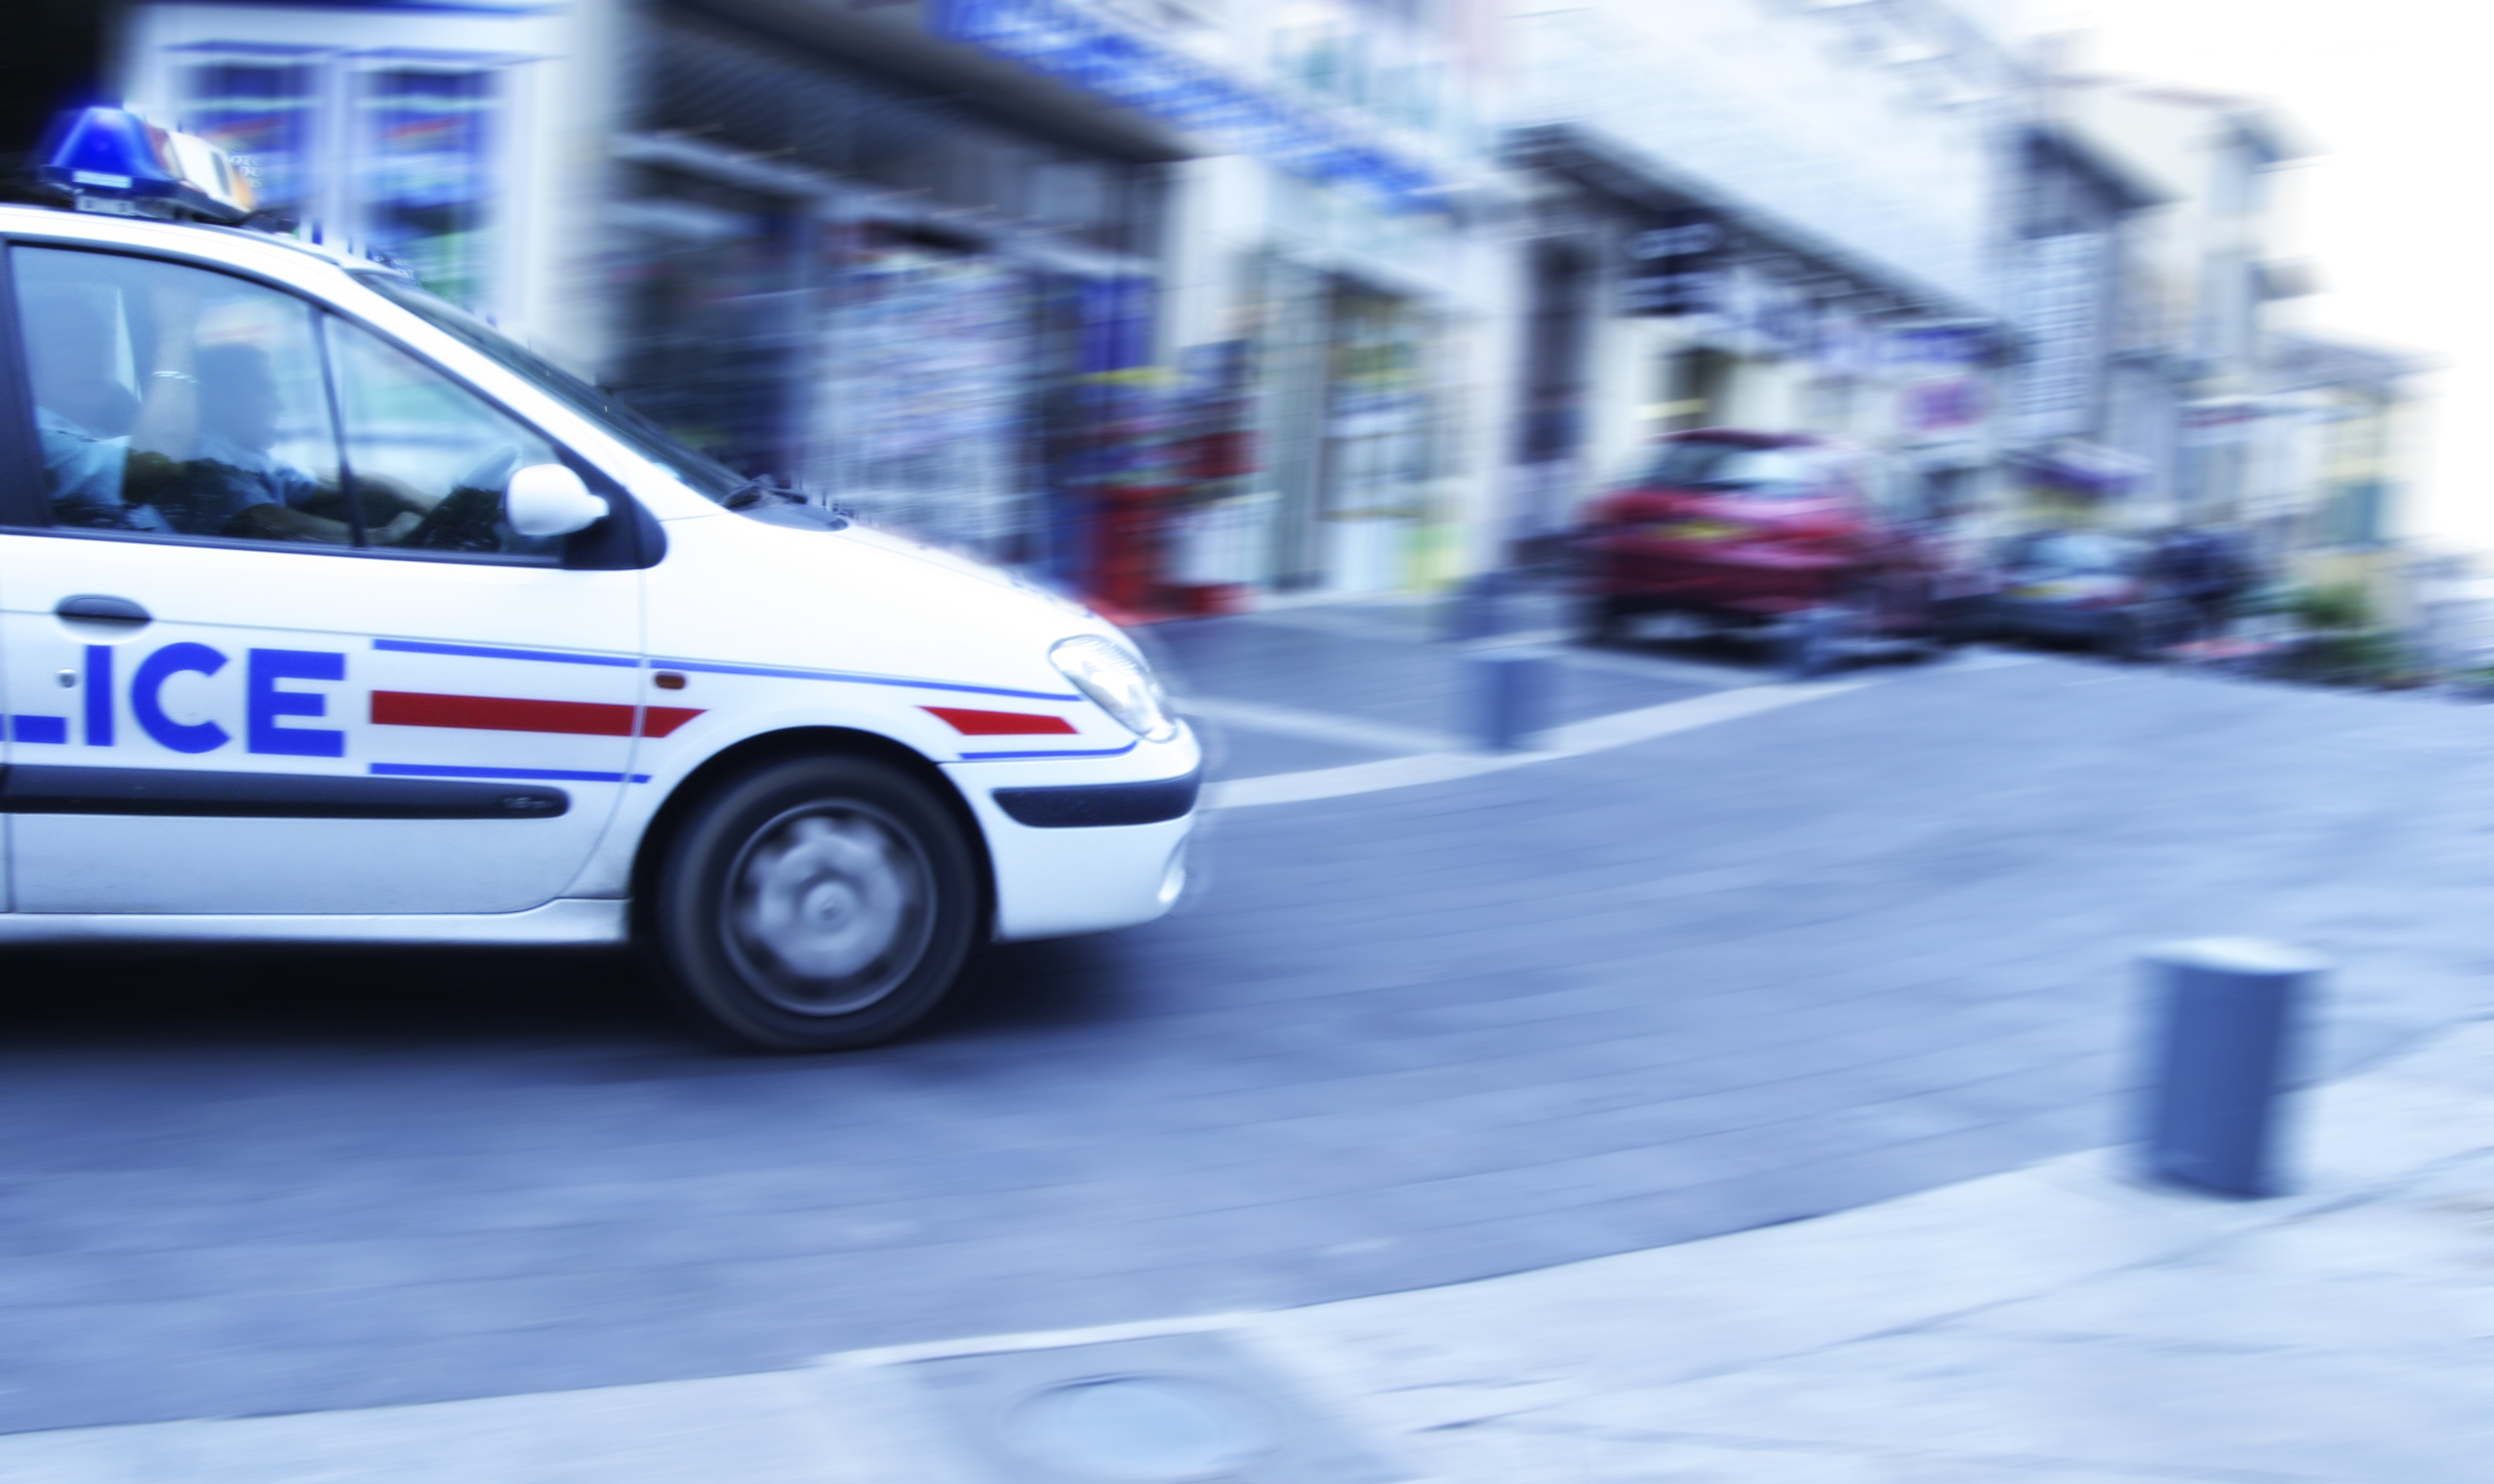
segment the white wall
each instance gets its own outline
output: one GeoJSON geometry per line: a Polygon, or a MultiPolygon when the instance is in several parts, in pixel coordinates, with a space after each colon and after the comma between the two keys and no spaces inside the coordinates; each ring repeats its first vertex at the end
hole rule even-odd
{"type": "Polygon", "coordinates": [[[1998,60],[1988,50],[1962,54],[1899,21],[1906,9],[1874,3],[1818,10],[1749,0],[1597,0],[1561,9],[1518,8],[1509,24],[1523,66],[1514,114],[1519,122],[1569,123],[1594,129],[1641,150],[1713,192],[1840,244],[1907,282],[1925,283],[1977,307],[1991,303],[1989,130],[2005,97],[1983,77],[1998,60]]]}

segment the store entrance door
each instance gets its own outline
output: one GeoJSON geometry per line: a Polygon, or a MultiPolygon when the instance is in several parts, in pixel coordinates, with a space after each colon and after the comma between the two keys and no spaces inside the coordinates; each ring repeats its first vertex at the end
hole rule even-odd
{"type": "Polygon", "coordinates": [[[1571,523],[1579,483],[1591,269],[1585,257],[1567,244],[1544,243],[1532,254],[1531,306],[1526,327],[1521,388],[1522,414],[1517,431],[1506,542],[1509,559],[1529,563],[1544,555],[1571,523]]]}
{"type": "Polygon", "coordinates": [[[1409,301],[1337,282],[1329,305],[1326,361],[1325,416],[1318,479],[1326,587],[1349,594],[1389,591],[1407,585],[1412,543],[1426,505],[1426,404],[1419,317],[1409,301]]]}
{"type": "Polygon", "coordinates": [[[622,390],[632,406],[697,448],[744,473],[784,476],[792,469],[797,423],[790,394],[790,370],[807,336],[798,253],[804,237],[802,201],[647,167],[631,172],[631,192],[612,208],[624,273],[627,335],[621,360],[622,390]]]}

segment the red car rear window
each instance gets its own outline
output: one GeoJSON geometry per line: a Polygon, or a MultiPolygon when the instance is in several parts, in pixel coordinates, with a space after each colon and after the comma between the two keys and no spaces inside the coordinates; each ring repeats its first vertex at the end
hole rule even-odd
{"type": "Polygon", "coordinates": [[[1687,439],[1662,443],[1636,482],[1640,487],[1724,493],[1751,499],[1793,500],[1815,498],[1837,493],[1843,482],[1829,454],[1822,450],[1793,447],[1763,447],[1728,441],[1687,439]]]}

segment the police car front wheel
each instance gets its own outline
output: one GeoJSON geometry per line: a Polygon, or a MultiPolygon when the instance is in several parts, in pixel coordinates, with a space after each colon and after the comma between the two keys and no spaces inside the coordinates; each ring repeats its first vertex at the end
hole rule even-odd
{"type": "Polygon", "coordinates": [[[694,806],[665,851],[646,923],[676,1000],[707,1027],[744,1045],[774,1050],[835,1050],[871,1045],[904,1033],[937,1007],[960,974],[976,937],[979,898],[975,856],[952,811],[923,782],[869,757],[820,756],[781,760],[740,774],[694,806]]]}

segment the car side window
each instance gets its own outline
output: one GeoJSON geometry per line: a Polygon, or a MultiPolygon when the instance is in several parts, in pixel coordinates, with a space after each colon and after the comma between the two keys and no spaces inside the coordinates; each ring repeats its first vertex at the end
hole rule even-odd
{"type": "Polygon", "coordinates": [[[354,514],[341,476],[338,439],[328,408],[315,309],[296,298],[227,274],[141,257],[21,246],[11,254],[24,360],[29,370],[46,499],[54,525],[290,544],[348,545],[355,538],[354,514]]]}
{"type": "Polygon", "coordinates": [[[348,462],[374,546],[427,551],[551,557],[561,549],[561,538],[525,537],[513,532],[503,517],[503,494],[515,469],[561,461],[547,440],[425,364],[358,326],[331,318],[326,326],[348,462]]]}

